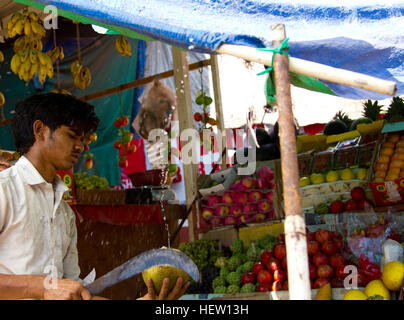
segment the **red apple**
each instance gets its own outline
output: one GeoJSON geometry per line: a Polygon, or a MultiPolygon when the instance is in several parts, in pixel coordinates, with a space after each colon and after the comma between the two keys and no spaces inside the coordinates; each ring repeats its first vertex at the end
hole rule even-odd
{"type": "Polygon", "coordinates": [[[344,288],[344,284],[342,279],[337,278],[333,278],[330,283],[332,288],[344,288]]]}
{"type": "Polygon", "coordinates": [[[231,205],[229,210],[229,214],[232,215],[237,216],[241,214],[242,212],[242,207],[239,205],[231,205]]]}
{"type": "Polygon", "coordinates": [[[336,250],[336,252],[342,252],[343,248],[344,248],[344,244],[342,240],[338,239],[336,239],[335,241],[334,239],[334,243],[336,250]]]}
{"type": "Polygon", "coordinates": [[[281,233],[276,237],[276,241],[279,243],[285,243],[285,233],[281,233]]]}
{"type": "Polygon", "coordinates": [[[265,214],[261,213],[256,213],[252,216],[252,220],[255,222],[260,222],[266,219],[266,218],[265,214]]]}
{"type": "Polygon", "coordinates": [[[325,285],[325,284],[329,283],[329,280],[325,278],[317,278],[314,282],[313,287],[314,289],[318,289],[325,285]]]}
{"type": "Polygon", "coordinates": [[[306,232],[307,236],[306,238],[308,242],[314,240],[315,240],[315,233],[313,232],[307,232],[307,234],[306,232]]]}
{"type": "Polygon", "coordinates": [[[322,243],[331,239],[330,234],[328,230],[322,229],[320,229],[316,231],[315,235],[316,241],[322,243]]]}
{"type": "Polygon", "coordinates": [[[268,180],[266,181],[272,181],[270,180],[274,179],[274,173],[271,168],[270,168],[266,166],[261,166],[257,171],[257,177],[260,178],[268,180]]]}
{"type": "Polygon", "coordinates": [[[357,201],[357,208],[363,210],[368,210],[372,208],[373,208],[373,204],[370,200],[366,199],[362,199],[362,200],[357,201]]]}
{"type": "Polygon", "coordinates": [[[229,211],[229,207],[224,205],[221,205],[215,208],[215,210],[214,215],[219,216],[224,216],[228,215],[229,211]]]}
{"type": "Polygon", "coordinates": [[[335,231],[332,231],[332,239],[334,240],[338,240],[336,239],[341,240],[342,240],[343,237],[342,236],[339,232],[335,231]]]}
{"type": "Polygon", "coordinates": [[[202,209],[202,213],[201,213],[203,218],[206,219],[211,216],[213,215],[214,211],[212,208],[206,208],[206,207],[202,209]]]}
{"type": "Polygon", "coordinates": [[[328,256],[321,252],[319,252],[313,255],[313,262],[316,267],[320,267],[319,266],[324,264],[328,264],[328,256]]]}
{"type": "Polygon", "coordinates": [[[251,283],[255,284],[256,282],[256,275],[252,272],[248,272],[246,273],[241,276],[241,280],[242,284],[251,283]]]}
{"type": "Polygon", "coordinates": [[[286,280],[287,276],[285,272],[286,271],[280,270],[275,270],[273,276],[274,281],[282,281],[286,280]]]}
{"type": "Polygon", "coordinates": [[[347,265],[341,265],[336,268],[336,277],[340,279],[344,279],[348,274],[349,273],[345,273],[344,270],[346,266],[347,265]]]}
{"type": "Polygon", "coordinates": [[[243,205],[242,210],[245,213],[249,213],[253,212],[257,210],[257,208],[256,204],[252,203],[247,203],[243,205]]]}
{"type": "Polygon", "coordinates": [[[284,244],[276,244],[274,248],[274,255],[277,259],[282,260],[285,256],[286,258],[286,245],[284,244]]]}
{"type": "Polygon", "coordinates": [[[354,200],[350,199],[345,202],[345,211],[353,211],[357,209],[357,202],[354,200]]]}
{"type": "Polygon", "coordinates": [[[221,202],[222,199],[223,198],[218,195],[209,195],[206,200],[207,200],[207,202],[209,206],[213,206],[221,202]]]}
{"type": "Polygon", "coordinates": [[[237,219],[233,216],[226,216],[224,219],[224,224],[227,225],[233,225],[237,224],[237,219]]]}
{"type": "Polygon", "coordinates": [[[337,268],[342,265],[344,265],[344,259],[343,255],[339,253],[336,253],[329,257],[329,263],[332,267],[336,269],[337,268]]]}
{"type": "Polygon", "coordinates": [[[265,266],[261,262],[257,262],[253,264],[252,272],[256,275],[258,275],[259,271],[264,270],[265,270],[265,266]]]}
{"type": "Polygon", "coordinates": [[[272,276],[270,272],[266,270],[260,270],[258,273],[257,278],[257,282],[261,284],[264,283],[270,283],[272,280],[272,276]]]}
{"type": "Polygon", "coordinates": [[[262,199],[263,197],[262,193],[259,191],[252,191],[248,193],[248,201],[251,202],[256,202],[262,199]]]}
{"type": "Polygon", "coordinates": [[[315,253],[319,252],[321,247],[320,248],[320,243],[314,240],[311,241],[310,240],[307,246],[307,249],[308,253],[310,256],[315,254],[315,253]]]}
{"type": "Polygon", "coordinates": [[[344,212],[345,207],[344,203],[340,200],[336,200],[336,201],[331,202],[329,208],[331,213],[335,213],[335,214],[344,212]]]}
{"type": "Polygon", "coordinates": [[[245,177],[241,180],[241,184],[243,188],[247,190],[247,189],[251,189],[256,187],[256,180],[254,178],[250,177],[245,177]]]}
{"type": "Polygon", "coordinates": [[[283,281],[282,290],[286,290],[287,292],[288,288],[288,282],[287,279],[284,283],[283,281]]]}
{"type": "Polygon", "coordinates": [[[287,257],[285,256],[282,260],[282,268],[285,270],[287,270],[287,257]]]}
{"type": "Polygon", "coordinates": [[[330,240],[323,242],[321,246],[321,251],[327,255],[328,256],[330,256],[336,253],[336,247],[334,243],[334,241],[330,240]]]}
{"type": "Polygon", "coordinates": [[[258,178],[256,181],[257,183],[256,187],[259,189],[268,189],[270,186],[269,182],[266,180],[262,178],[258,178]]]}
{"type": "Polygon", "coordinates": [[[234,191],[232,197],[233,197],[233,201],[238,204],[243,204],[247,202],[248,200],[248,196],[246,192],[240,191],[234,191]]]}
{"type": "Polygon", "coordinates": [[[251,221],[251,217],[250,216],[246,214],[241,214],[243,215],[238,216],[237,221],[238,224],[242,224],[249,223],[251,221]]]}
{"type": "Polygon", "coordinates": [[[317,270],[317,274],[319,278],[330,278],[333,276],[334,272],[333,268],[329,265],[328,264],[324,264],[319,266],[318,266],[317,270]]]}
{"type": "Polygon", "coordinates": [[[212,216],[209,220],[208,223],[213,227],[221,226],[223,223],[223,219],[220,217],[216,216],[212,216]]]}
{"type": "Polygon", "coordinates": [[[269,286],[265,284],[258,284],[257,289],[256,287],[256,292],[267,292],[271,290],[271,286],[269,286]]]}
{"type": "Polygon", "coordinates": [[[258,201],[257,206],[258,211],[264,213],[268,212],[272,209],[272,205],[270,201],[266,199],[263,199],[258,201]]]}
{"type": "Polygon", "coordinates": [[[281,263],[277,258],[271,257],[266,265],[266,267],[269,271],[274,272],[279,269],[281,269],[281,263]]]}
{"type": "Polygon", "coordinates": [[[233,203],[232,193],[230,192],[225,192],[222,197],[222,202],[225,203],[229,204],[233,203]]]}
{"type": "Polygon", "coordinates": [[[272,203],[274,203],[274,199],[273,198],[274,196],[272,191],[270,191],[266,193],[266,198],[272,203]]]}
{"type": "Polygon", "coordinates": [[[266,265],[271,257],[273,256],[273,252],[268,250],[264,250],[262,254],[261,255],[261,262],[264,264],[262,265],[266,265]]]}
{"type": "Polygon", "coordinates": [[[281,291],[282,289],[282,282],[280,281],[274,281],[272,284],[272,291],[281,291]]]}
{"type": "Polygon", "coordinates": [[[310,263],[309,266],[309,276],[311,280],[313,280],[317,278],[317,270],[316,266],[310,263]]]}
{"type": "Polygon", "coordinates": [[[351,194],[351,198],[356,201],[364,200],[365,198],[365,192],[362,187],[357,186],[352,189],[350,193],[351,194]]]}

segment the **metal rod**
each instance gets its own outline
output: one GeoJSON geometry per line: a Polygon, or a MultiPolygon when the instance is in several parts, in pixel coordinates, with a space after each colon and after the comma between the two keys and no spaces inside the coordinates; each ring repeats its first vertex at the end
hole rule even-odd
{"type": "MultiPolygon", "coordinates": [[[[307,251],[305,222],[301,208],[299,178],[296,147],[295,125],[292,107],[288,56],[276,52],[273,65],[277,104],[279,111],[279,129],[281,160],[281,165],[285,211],[285,220],[284,224],[288,266],[288,276],[289,296],[291,300],[311,300],[311,295],[307,251]]],[[[272,27],[273,43],[273,47],[278,47],[285,38],[285,29],[283,24],[277,24],[272,27]]]]}

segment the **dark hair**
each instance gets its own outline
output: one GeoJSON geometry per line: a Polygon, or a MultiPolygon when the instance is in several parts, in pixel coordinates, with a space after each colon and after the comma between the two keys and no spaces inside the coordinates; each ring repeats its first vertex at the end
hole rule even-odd
{"type": "Polygon", "coordinates": [[[94,111],[94,106],[78,99],[71,95],[52,93],[38,94],[31,96],[20,102],[16,105],[15,112],[12,121],[12,132],[17,150],[21,154],[26,154],[35,141],[33,129],[33,124],[36,120],[40,120],[53,131],[63,125],[76,128],[81,133],[87,134],[95,131],[100,121],[94,111]]]}

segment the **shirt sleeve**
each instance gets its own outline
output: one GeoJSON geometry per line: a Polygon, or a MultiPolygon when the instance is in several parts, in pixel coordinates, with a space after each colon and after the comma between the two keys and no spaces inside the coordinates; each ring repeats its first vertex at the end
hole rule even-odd
{"type": "Polygon", "coordinates": [[[9,194],[9,191],[5,184],[0,182],[0,234],[1,234],[7,222],[9,212],[9,202],[11,198],[8,198],[9,194]]]}
{"type": "Polygon", "coordinates": [[[63,278],[66,278],[81,282],[83,281],[79,278],[80,274],[80,270],[78,262],[77,238],[77,231],[75,219],[75,215],[73,211],[68,204],[65,204],[70,215],[69,219],[70,227],[70,235],[71,241],[66,254],[63,260],[63,278]]]}

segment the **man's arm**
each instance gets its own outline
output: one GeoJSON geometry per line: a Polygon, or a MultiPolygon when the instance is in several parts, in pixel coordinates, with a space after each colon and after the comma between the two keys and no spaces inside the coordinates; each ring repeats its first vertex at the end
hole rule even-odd
{"type": "Polygon", "coordinates": [[[44,286],[45,276],[21,275],[14,275],[0,274],[0,299],[4,300],[7,299],[41,299],[44,294],[44,286]]]}

